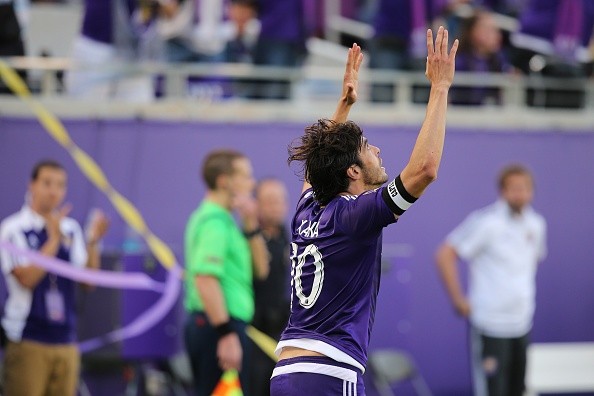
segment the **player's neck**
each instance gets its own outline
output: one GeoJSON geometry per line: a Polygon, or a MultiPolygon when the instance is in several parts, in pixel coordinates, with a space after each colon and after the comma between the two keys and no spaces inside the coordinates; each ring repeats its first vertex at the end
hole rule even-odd
{"type": "Polygon", "coordinates": [[[232,201],[230,195],[225,191],[209,190],[206,194],[205,199],[209,201],[219,205],[225,208],[231,212],[231,207],[232,201]]]}
{"type": "Polygon", "coordinates": [[[348,187],[347,191],[341,193],[340,195],[353,195],[357,196],[370,189],[361,181],[357,180],[358,181],[351,181],[351,182],[348,187]]]}

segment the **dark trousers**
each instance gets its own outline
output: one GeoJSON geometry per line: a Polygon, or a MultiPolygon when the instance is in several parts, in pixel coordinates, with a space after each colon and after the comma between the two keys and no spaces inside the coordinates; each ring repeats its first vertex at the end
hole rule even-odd
{"type": "MultiPolygon", "coordinates": [[[[189,356],[193,374],[195,395],[198,396],[210,396],[218,383],[223,373],[218,363],[217,354],[218,336],[203,312],[195,312],[188,315],[185,327],[185,345],[189,356]]],[[[239,374],[242,388],[244,396],[249,396],[249,381],[248,370],[250,362],[250,345],[245,331],[246,323],[235,319],[231,319],[231,324],[239,336],[243,352],[242,369],[239,374]]]]}
{"type": "Polygon", "coordinates": [[[474,376],[475,396],[522,396],[525,388],[525,382],[527,347],[529,343],[529,334],[515,338],[497,338],[484,335],[475,329],[471,329],[471,340],[472,362],[474,376]]]}
{"type": "MultiPolygon", "coordinates": [[[[13,3],[7,4],[0,4],[0,57],[17,56],[24,56],[25,52],[24,45],[22,40],[20,27],[14,10],[13,3]]],[[[1,78],[0,80],[0,94],[11,93],[10,89],[5,85],[1,78]]],[[[24,80],[27,76],[25,71],[19,71],[18,73],[24,80]]]]}

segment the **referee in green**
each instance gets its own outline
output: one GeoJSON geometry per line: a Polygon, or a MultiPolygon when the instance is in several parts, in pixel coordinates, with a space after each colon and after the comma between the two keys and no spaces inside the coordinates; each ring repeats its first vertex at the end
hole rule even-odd
{"type": "Polygon", "coordinates": [[[265,279],[269,270],[268,252],[258,224],[257,205],[252,196],[255,184],[250,160],[241,153],[230,150],[217,150],[208,154],[203,164],[202,175],[207,187],[207,193],[199,206],[191,215],[185,231],[185,308],[189,312],[185,328],[185,341],[193,372],[196,396],[210,396],[224,371],[234,369],[239,370],[243,393],[247,396],[247,387],[248,370],[242,370],[249,358],[246,349],[249,345],[245,331],[246,326],[252,319],[254,311],[254,299],[251,278],[265,279]],[[233,211],[237,212],[241,225],[237,224],[233,216],[233,211]]]}

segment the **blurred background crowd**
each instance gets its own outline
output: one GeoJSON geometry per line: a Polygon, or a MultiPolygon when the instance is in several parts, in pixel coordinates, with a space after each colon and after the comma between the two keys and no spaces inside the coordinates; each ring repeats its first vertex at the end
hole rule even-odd
{"type": "MultiPolygon", "coordinates": [[[[42,2],[81,7],[78,32],[69,45],[71,62],[58,87],[75,98],[105,98],[114,97],[137,102],[146,102],[164,96],[169,88],[162,67],[152,73],[131,72],[125,65],[169,64],[203,66],[194,76],[190,72],[180,90],[183,96],[200,96],[207,92],[216,98],[287,99],[294,95],[290,82],[290,68],[298,69],[316,57],[332,59],[336,51],[357,41],[365,49],[368,68],[376,72],[366,96],[373,102],[392,102],[397,99],[394,71],[423,72],[426,49],[426,28],[443,25],[448,27],[451,36],[460,38],[461,46],[456,66],[459,72],[525,75],[535,80],[551,77],[568,80],[542,89],[534,86],[527,88],[525,102],[530,106],[577,108],[585,106],[584,80],[592,77],[592,35],[594,24],[594,2],[585,0],[284,0],[90,0],[48,1],[42,2]],[[251,69],[228,68],[226,72],[212,73],[214,64],[269,67],[250,75],[251,69]]],[[[6,21],[0,34],[0,55],[53,55],[50,49],[41,49],[39,53],[31,53],[23,44],[29,25],[28,16],[33,5],[28,0],[0,1],[0,17],[6,21]]],[[[502,93],[496,84],[475,84],[452,90],[451,103],[465,105],[500,105],[502,93]]],[[[428,90],[421,84],[412,86],[412,102],[426,102],[428,90]]],[[[61,26],[45,27],[47,36],[59,33],[61,26]]]]}

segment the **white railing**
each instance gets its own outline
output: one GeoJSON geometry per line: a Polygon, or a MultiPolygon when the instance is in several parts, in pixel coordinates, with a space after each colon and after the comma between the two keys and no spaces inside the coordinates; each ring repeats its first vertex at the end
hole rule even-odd
{"type": "MultiPolygon", "coordinates": [[[[189,64],[140,63],[136,64],[112,64],[101,66],[101,70],[116,72],[122,76],[138,75],[161,76],[165,82],[164,97],[149,106],[152,112],[159,108],[159,104],[170,105],[175,102],[186,101],[214,106],[247,104],[254,109],[262,105],[262,101],[251,102],[242,98],[189,97],[187,91],[187,81],[190,76],[221,79],[288,81],[291,87],[291,97],[289,101],[266,102],[269,107],[283,109],[278,115],[291,119],[297,119],[303,115],[309,118],[310,114],[334,105],[341,86],[343,71],[343,66],[321,66],[307,65],[300,68],[258,67],[247,64],[189,64]]],[[[482,119],[477,114],[504,112],[518,120],[523,119],[522,124],[534,122],[538,125],[558,123],[559,118],[571,124],[594,129],[594,81],[581,79],[575,80],[546,78],[538,76],[525,77],[517,75],[461,73],[457,72],[454,87],[495,87],[501,89],[501,106],[492,105],[477,107],[451,106],[460,108],[451,112],[465,115],[460,119],[463,124],[482,119]],[[581,109],[565,111],[533,108],[526,105],[526,90],[529,86],[543,93],[545,88],[568,89],[584,89],[586,93],[586,106],[581,109]]],[[[386,123],[395,113],[400,114],[402,119],[416,122],[423,115],[424,105],[412,103],[413,87],[428,84],[423,72],[376,70],[365,68],[360,72],[360,103],[357,108],[363,107],[371,119],[386,123]],[[373,83],[394,84],[395,103],[379,104],[369,102],[370,88],[373,83]]],[[[37,76],[39,89],[35,94],[44,99],[53,99],[55,103],[72,103],[69,107],[74,108],[78,105],[63,92],[59,91],[59,85],[56,77],[58,72],[67,72],[74,67],[68,58],[27,58],[4,58],[12,68],[30,71],[30,75],[37,76]]],[[[14,107],[9,96],[4,96],[1,110],[4,114],[9,105],[14,107]]],[[[140,112],[146,115],[146,106],[143,110],[138,104],[130,104],[129,108],[136,114],[140,112]]],[[[253,114],[265,114],[266,110],[256,110],[253,114]]],[[[117,114],[125,106],[114,109],[117,114]]],[[[215,116],[211,114],[203,114],[206,118],[215,116]]],[[[497,122],[511,121],[499,118],[497,122]]],[[[219,117],[225,117],[222,109],[219,117]]],[[[178,116],[182,118],[187,117],[185,113],[178,116]]]]}

